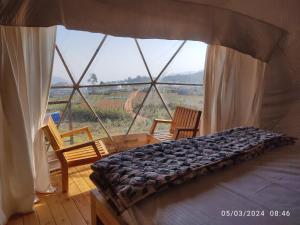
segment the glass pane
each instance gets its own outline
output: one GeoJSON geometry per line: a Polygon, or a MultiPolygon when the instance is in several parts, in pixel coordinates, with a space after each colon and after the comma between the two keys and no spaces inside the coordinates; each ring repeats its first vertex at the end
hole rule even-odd
{"type": "MultiPolygon", "coordinates": [[[[58,124],[64,111],[66,107],[70,96],[73,89],[71,88],[51,88],[50,90],[48,103],[47,110],[46,112],[52,114],[52,117],[55,123],[58,124]]],[[[68,125],[65,121],[61,121],[60,126],[63,127],[67,127],[68,125]]]]}
{"type": "Polygon", "coordinates": [[[117,37],[112,36],[108,36],[103,45],[97,56],[93,62],[82,82],[84,85],[104,83],[108,84],[119,83],[133,83],[150,82],[150,78],[147,73],[146,69],[133,38],[117,37]]]}
{"type": "Polygon", "coordinates": [[[111,136],[116,135],[125,134],[127,131],[146,93],[149,88],[149,85],[118,85],[120,86],[100,87],[95,87],[81,88],[81,89],[89,103],[93,108],[105,126],[111,136]]]}
{"type": "Polygon", "coordinates": [[[58,54],[56,50],[55,51],[53,64],[52,73],[51,86],[64,85],[71,85],[73,84],[58,54]]]}
{"type": "MultiPolygon", "coordinates": [[[[167,111],[155,89],[153,86],[140,112],[130,131],[130,133],[134,133],[149,132],[151,126],[154,119],[158,118],[159,119],[170,119],[170,117],[167,111]]],[[[157,128],[157,130],[166,130],[169,128],[168,125],[164,124],[160,124],[157,128]]]]}
{"type": "Polygon", "coordinates": [[[75,80],[78,81],[81,75],[86,67],[99,44],[104,36],[103,34],[86,32],[82,31],[68,30],[60,25],[57,30],[57,38],[56,43],[62,54],[65,61],[75,80]]]}
{"type": "Polygon", "coordinates": [[[174,113],[176,106],[181,106],[194,109],[201,110],[203,109],[203,87],[197,86],[175,85],[157,85],[157,87],[172,114],[174,113]]]}
{"type": "Polygon", "coordinates": [[[49,97],[48,103],[58,101],[68,101],[69,98],[72,92],[73,88],[50,88],[49,97]]]}
{"type": "MultiPolygon", "coordinates": [[[[77,91],[76,91],[72,98],[71,103],[65,117],[64,118],[62,126],[60,126],[60,131],[64,132],[69,130],[76,129],[88,126],[92,133],[94,138],[98,138],[107,137],[107,136],[104,130],[98,122],[96,117],[93,113],[89,108],[77,91]]],[[[74,143],[85,141],[88,141],[87,136],[84,132],[83,134],[75,135],[74,138],[74,143]]]]}
{"type": "Polygon", "coordinates": [[[147,63],[150,71],[154,79],[155,78],[156,78],[163,68],[173,55],[182,43],[184,41],[174,40],[152,39],[139,39],[138,41],[147,63]]]}
{"type": "Polygon", "coordinates": [[[203,73],[205,61],[206,53],[206,49],[207,45],[205,43],[196,41],[187,41],[183,47],[180,51],[172,61],[164,72],[159,79],[158,82],[171,83],[180,83],[199,84],[203,84],[203,73]]]}

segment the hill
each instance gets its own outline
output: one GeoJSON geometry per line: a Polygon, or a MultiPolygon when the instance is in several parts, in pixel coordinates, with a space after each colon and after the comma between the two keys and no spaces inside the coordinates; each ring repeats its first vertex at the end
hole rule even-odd
{"type": "MultiPolygon", "coordinates": [[[[160,77],[159,81],[161,82],[170,83],[194,83],[199,84],[203,83],[203,71],[199,71],[197,72],[184,73],[176,74],[172,74],[165,76],[160,77]]],[[[107,84],[112,84],[117,83],[121,84],[132,83],[139,83],[150,82],[150,80],[148,76],[140,75],[135,76],[137,77],[132,78],[130,77],[126,79],[109,82],[102,82],[100,83],[107,84]]],[[[53,76],[52,79],[52,85],[63,85],[69,83],[67,80],[58,76],[53,76]]]]}

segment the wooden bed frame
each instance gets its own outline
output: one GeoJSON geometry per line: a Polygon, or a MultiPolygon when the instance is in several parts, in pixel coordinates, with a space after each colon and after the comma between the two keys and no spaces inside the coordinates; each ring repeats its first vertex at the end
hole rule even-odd
{"type": "Polygon", "coordinates": [[[91,217],[92,225],[124,225],[126,224],[116,213],[107,202],[101,194],[97,189],[93,189],[95,190],[91,190],[90,194],[91,198],[91,217]]]}

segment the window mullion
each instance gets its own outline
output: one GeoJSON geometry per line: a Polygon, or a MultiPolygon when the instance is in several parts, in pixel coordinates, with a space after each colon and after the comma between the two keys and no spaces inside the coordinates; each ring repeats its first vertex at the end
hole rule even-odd
{"type": "Polygon", "coordinates": [[[97,114],[93,108],[89,103],[80,90],[81,89],[77,89],[78,92],[82,98],[89,108],[90,110],[95,116],[96,117],[98,122],[104,130],[105,132],[108,136],[111,142],[114,143],[112,138],[108,131],[104,125],[102,121],[97,114]]]}
{"type": "Polygon", "coordinates": [[[158,82],[155,84],[166,85],[174,85],[178,86],[176,85],[181,86],[192,86],[203,87],[203,84],[188,83],[174,83],[162,82],[158,82]]]}
{"type": "Polygon", "coordinates": [[[67,103],[63,111],[60,119],[57,126],[59,129],[59,127],[65,116],[65,114],[68,108],[71,103],[73,96],[75,92],[75,91],[74,87],[71,93],[67,103]]]}
{"type": "Polygon", "coordinates": [[[77,83],[77,85],[79,85],[85,75],[89,68],[92,63],[100,50],[104,43],[107,37],[107,35],[105,35],[102,39],[94,53],[90,60],[85,69],[80,77],[80,78],[77,83]]]}
{"type": "Polygon", "coordinates": [[[142,82],[140,83],[120,83],[104,84],[106,83],[102,84],[88,85],[79,85],[80,88],[93,87],[107,87],[122,86],[141,85],[148,85],[153,83],[149,82],[142,82]]]}
{"type": "Polygon", "coordinates": [[[156,86],[156,84],[154,84],[155,89],[165,108],[171,119],[173,118],[172,114],[171,114],[169,109],[163,98],[158,89],[156,86]]]}
{"type": "Polygon", "coordinates": [[[129,127],[126,133],[126,135],[128,135],[137,117],[140,113],[141,109],[143,108],[144,104],[150,93],[152,89],[153,84],[151,84],[142,102],[141,103],[141,104],[136,114],[129,127]]]}
{"type": "Polygon", "coordinates": [[[147,63],[143,53],[139,44],[136,38],[134,39],[139,52],[145,66],[148,74],[151,80],[152,85],[154,82],[153,78],[147,63]]]}
{"type": "Polygon", "coordinates": [[[56,44],[55,48],[59,56],[59,57],[61,60],[63,64],[65,69],[66,69],[67,73],[71,80],[73,84],[73,88],[76,84],[76,83],[72,75],[72,74],[69,69],[63,57],[61,52],[60,51],[58,46],[56,44]]]}
{"type": "Polygon", "coordinates": [[[174,53],[167,63],[166,64],[158,75],[155,79],[154,82],[156,83],[163,73],[167,68],[170,64],[180,51],[185,44],[186,42],[186,40],[184,41],[183,42],[174,53]]]}

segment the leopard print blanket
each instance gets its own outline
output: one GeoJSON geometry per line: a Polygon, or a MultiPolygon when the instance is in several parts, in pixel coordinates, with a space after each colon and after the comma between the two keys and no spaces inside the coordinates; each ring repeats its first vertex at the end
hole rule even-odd
{"type": "Polygon", "coordinates": [[[275,148],[284,145],[295,143],[295,138],[288,137],[281,134],[250,127],[241,127],[232,129],[206,136],[183,139],[176,141],[171,141],[148,145],[112,155],[95,162],[91,167],[93,171],[90,177],[109,202],[120,212],[128,208],[149,195],[158,192],[208,173],[235,163],[247,160],[256,156],[267,150],[275,148]]]}

